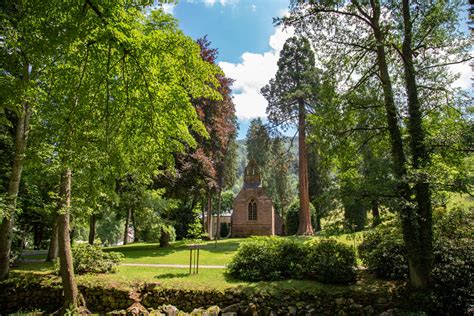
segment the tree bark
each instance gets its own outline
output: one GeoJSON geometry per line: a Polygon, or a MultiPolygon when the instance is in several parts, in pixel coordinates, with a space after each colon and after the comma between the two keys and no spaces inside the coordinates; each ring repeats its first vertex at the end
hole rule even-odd
{"type": "Polygon", "coordinates": [[[126,245],[128,244],[128,233],[131,219],[131,215],[132,211],[131,212],[131,207],[128,207],[127,212],[126,220],[124,230],[124,235],[123,244],[126,245]]]}
{"type": "Polygon", "coordinates": [[[88,242],[91,246],[92,245],[94,244],[96,229],[96,215],[94,214],[93,213],[90,217],[89,226],[89,231],[88,242]]]}
{"type": "Polygon", "coordinates": [[[298,128],[299,138],[298,136],[299,146],[299,193],[300,201],[299,224],[297,235],[313,235],[313,230],[311,222],[311,216],[309,206],[309,197],[308,174],[308,158],[306,142],[306,115],[304,102],[300,99],[299,103],[298,128]]]}
{"type": "Polygon", "coordinates": [[[35,225],[33,228],[33,248],[34,250],[38,250],[41,248],[41,244],[43,240],[43,229],[42,225],[35,225]]]}
{"type": "Polygon", "coordinates": [[[64,294],[64,308],[71,310],[77,310],[78,296],[78,290],[74,275],[73,259],[72,257],[69,232],[69,224],[71,195],[71,186],[72,176],[71,169],[66,168],[61,177],[60,200],[58,219],[58,236],[59,250],[58,252],[60,260],[60,271],[64,294]]]}
{"type": "Polygon", "coordinates": [[[379,208],[379,204],[377,200],[375,199],[374,198],[371,202],[372,218],[373,216],[372,226],[375,227],[381,223],[379,208]]]}
{"type": "Polygon", "coordinates": [[[415,187],[415,192],[417,208],[417,213],[415,219],[410,217],[402,218],[402,224],[407,233],[403,235],[407,249],[411,284],[416,288],[423,289],[429,289],[431,282],[431,274],[433,258],[432,233],[432,218],[431,195],[429,183],[424,176],[420,176],[418,172],[426,166],[429,161],[429,155],[425,143],[425,133],[422,124],[422,114],[418,94],[414,64],[413,60],[412,41],[412,22],[410,10],[410,4],[408,0],[402,0],[402,8],[404,28],[404,37],[402,47],[402,55],[409,117],[408,122],[408,130],[410,137],[410,147],[412,158],[412,166],[417,173],[415,187]]]}
{"type": "MultiPolygon", "coordinates": [[[[384,40],[379,23],[380,15],[380,0],[372,0],[371,3],[374,14],[372,21],[377,47],[377,60],[384,93],[385,106],[391,142],[394,171],[398,183],[397,190],[401,198],[405,200],[400,209],[400,213],[404,242],[407,250],[410,274],[410,284],[416,288],[428,288],[430,279],[432,250],[431,241],[431,208],[429,188],[428,183],[420,183],[415,185],[415,198],[418,205],[418,215],[416,209],[408,204],[413,202],[410,188],[406,180],[407,173],[406,162],[400,130],[397,119],[397,112],[394,101],[393,92],[387,65],[384,44],[384,40]],[[424,228],[419,231],[420,221],[427,221],[420,224],[424,228]]],[[[421,115],[410,103],[417,103],[419,112],[419,103],[412,98],[416,95],[416,83],[414,79],[414,69],[412,69],[412,81],[407,80],[407,90],[410,116],[409,123],[409,133],[413,134],[413,128],[421,127],[421,115]],[[408,91],[408,81],[415,87],[415,91],[408,91]]],[[[423,134],[415,136],[415,143],[412,136],[411,148],[420,148],[420,139],[423,140],[423,134]]],[[[407,50],[407,45],[411,47],[411,38],[404,37],[403,50],[407,50]]],[[[407,9],[409,15],[408,1],[404,0],[404,21],[407,9]]],[[[405,71],[407,69],[407,65],[413,67],[413,63],[404,60],[405,71]]],[[[415,154],[413,160],[415,165],[418,160],[415,154]]],[[[410,53],[410,60],[413,60],[410,53]]]]}
{"type": "Polygon", "coordinates": [[[212,238],[212,197],[211,192],[209,189],[207,200],[207,230],[208,236],[211,241],[212,238]]]}
{"type": "Polygon", "coordinates": [[[132,207],[131,212],[131,221],[133,229],[133,240],[129,240],[129,244],[131,242],[139,242],[141,239],[140,232],[138,228],[138,225],[136,224],[135,213],[134,209],[132,207]]]}
{"type": "Polygon", "coordinates": [[[168,231],[162,228],[161,229],[160,233],[159,246],[160,248],[164,248],[169,247],[170,243],[170,235],[168,231]]]}
{"type": "Polygon", "coordinates": [[[384,36],[381,30],[379,22],[380,16],[380,4],[378,0],[373,0],[372,3],[374,14],[372,21],[372,25],[376,42],[376,48],[377,62],[379,69],[379,73],[384,96],[384,104],[391,145],[391,150],[393,162],[394,172],[398,180],[399,184],[398,190],[403,197],[409,196],[408,187],[400,182],[406,175],[406,159],[403,147],[403,143],[401,135],[400,128],[397,116],[397,110],[394,99],[393,89],[386,59],[384,36]]]}
{"type": "Polygon", "coordinates": [[[201,223],[203,230],[204,233],[207,233],[207,229],[205,219],[205,200],[202,200],[201,217],[201,223]]]}
{"type": "MultiPolygon", "coordinates": [[[[19,114],[15,132],[15,151],[9,184],[7,194],[7,209],[4,217],[0,225],[0,280],[8,278],[10,254],[12,239],[12,232],[19,189],[24,158],[29,132],[29,123],[31,115],[31,108],[27,101],[23,101],[20,113],[19,114]]],[[[23,68],[23,81],[25,82],[29,81],[29,65],[25,64],[23,68]]]]}
{"type": "Polygon", "coordinates": [[[221,191],[219,188],[218,195],[218,209],[216,225],[216,240],[220,239],[220,221],[221,203],[221,191]]]}
{"type": "Polygon", "coordinates": [[[55,260],[58,256],[58,220],[57,215],[54,221],[51,234],[49,248],[46,260],[46,262],[51,262],[55,260]]]}

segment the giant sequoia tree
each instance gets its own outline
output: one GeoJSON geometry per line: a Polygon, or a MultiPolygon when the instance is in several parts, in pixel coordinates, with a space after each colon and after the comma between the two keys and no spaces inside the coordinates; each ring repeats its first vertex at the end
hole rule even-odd
{"type": "Polygon", "coordinates": [[[300,207],[300,222],[298,230],[298,235],[313,235],[313,230],[310,217],[309,204],[308,169],[308,159],[306,139],[306,119],[308,108],[315,107],[315,98],[317,86],[315,62],[314,55],[309,42],[305,37],[292,37],[286,41],[280,55],[278,63],[278,69],[275,78],[270,80],[269,84],[262,88],[261,92],[268,101],[267,113],[270,121],[276,125],[288,126],[293,123],[298,127],[299,161],[299,185],[300,207]]]}

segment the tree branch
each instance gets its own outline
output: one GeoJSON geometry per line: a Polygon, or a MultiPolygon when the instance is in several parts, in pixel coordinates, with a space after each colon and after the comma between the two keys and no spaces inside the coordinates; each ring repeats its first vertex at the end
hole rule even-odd
{"type": "Polygon", "coordinates": [[[440,64],[427,66],[422,68],[418,69],[418,71],[422,71],[438,67],[440,67],[452,65],[463,63],[469,61],[473,59],[474,58],[470,56],[470,57],[457,61],[444,63],[440,64]]]}

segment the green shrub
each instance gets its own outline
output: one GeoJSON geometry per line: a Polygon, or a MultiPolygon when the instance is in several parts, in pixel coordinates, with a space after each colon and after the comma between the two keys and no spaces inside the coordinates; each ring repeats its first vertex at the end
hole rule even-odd
{"type": "Polygon", "coordinates": [[[229,274],[239,279],[249,281],[276,280],[281,278],[281,272],[279,268],[279,264],[278,247],[280,243],[278,237],[253,237],[240,244],[236,254],[234,256],[228,266],[228,270],[229,274]]]}
{"type": "Polygon", "coordinates": [[[400,230],[396,227],[379,226],[365,235],[363,241],[358,248],[359,255],[363,263],[368,267],[369,271],[373,273],[379,278],[394,279],[406,279],[408,275],[408,261],[406,255],[406,251],[400,230]]]}
{"type": "Polygon", "coordinates": [[[433,290],[432,306],[439,310],[451,314],[462,314],[466,312],[470,305],[474,303],[472,300],[472,293],[474,293],[474,229],[474,213],[472,209],[467,211],[457,209],[437,219],[434,233],[435,237],[434,245],[434,267],[432,272],[434,292],[433,290]]]}
{"type": "MultiPolygon", "coordinates": [[[[287,212],[286,215],[286,235],[295,235],[297,232],[299,224],[299,200],[295,200],[289,207],[287,212]]],[[[313,228],[316,227],[316,212],[314,207],[310,202],[310,207],[311,221],[313,228]]]]}
{"type": "MultiPolygon", "coordinates": [[[[457,209],[445,214],[435,214],[434,218],[433,265],[432,275],[433,281],[433,287],[429,303],[433,313],[464,314],[469,307],[470,294],[474,292],[473,282],[474,276],[474,230],[474,212],[457,209]]],[[[359,254],[365,265],[379,277],[401,279],[408,279],[408,261],[405,248],[403,244],[401,231],[395,221],[389,227],[378,227],[370,232],[365,236],[364,241],[359,247],[359,254]]]]}
{"type": "Polygon", "coordinates": [[[305,243],[304,245],[307,249],[307,254],[305,262],[306,275],[310,278],[326,283],[341,284],[347,284],[355,281],[356,273],[356,257],[354,251],[351,247],[330,239],[322,240],[313,239],[305,243]]]}
{"type": "Polygon", "coordinates": [[[149,242],[160,242],[162,239],[162,234],[165,233],[171,242],[175,241],[176,237],[176,232],[174,226],[166,222],[161,219],[155,220],[157,219],[153,219],[147,224],[147,228],[141,232],[141,240],[149,242]]]}
{"type": "MultiPolygon", "coordinates": [[[[86,243],[82,244],[73,244],[72,250],[74,273],[78,274],[95,273],[104,273],[115,272],[115,268],[122,261],[123,255],[122,253],[114,252],[104,252],[99,245],[92,245],[86,243]]],[[[56,261],[56,269],[59,270],[59,261],[56,261]]]]}
{"type": "Polygon", "coordinates": [[[300,279],[304,277],[305,271],[305,263],[306,251],[301,241],[293,238],[281,238],[278,247],[278,256],[279,270],[283,278],[300,279]]]}
{"type": "Polygon", "coordinates": [[[355,254],[351,247],[336,242],[332,240],[324,240],[318,243],[315,239],[309,242],[305,243],[295,238],[267,237],[254,237],[242,243],[228,266],[228,273],[238,279],[249,281],[274,280],[291,278],[296,279],[307,277],[327,283],[346,284],[355,281],[355,254]]]}

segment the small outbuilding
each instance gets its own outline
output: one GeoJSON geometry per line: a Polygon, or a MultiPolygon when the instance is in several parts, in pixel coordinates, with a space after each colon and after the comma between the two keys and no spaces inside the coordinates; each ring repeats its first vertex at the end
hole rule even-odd
{"type": "Polygon", "coordinates": [[[231,237],[263,236],[282,235],[282,222],[281,218],[274,210],[272,199],[265,193],[261,183],[261,177],[260,172],[255,160],[250,160],[245,170],[244,177],[244,184],[242,189],[233,201],[233,211],[231,219],[231,237]]]}

